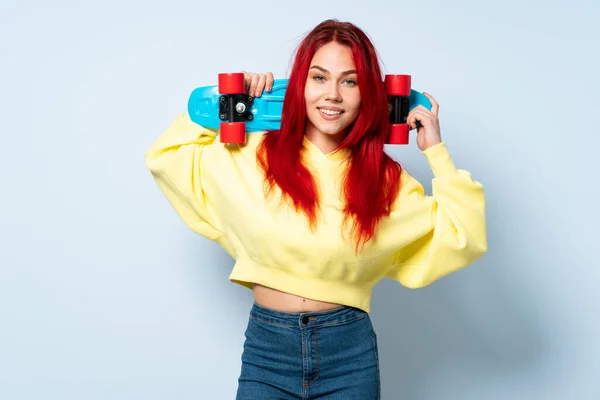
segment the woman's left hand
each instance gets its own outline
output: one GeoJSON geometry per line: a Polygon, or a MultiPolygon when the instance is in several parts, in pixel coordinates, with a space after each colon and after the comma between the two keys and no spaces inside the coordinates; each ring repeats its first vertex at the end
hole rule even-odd
{"type": "Polygon", "coordinates": [[[438,117],[439,105],[432,96],[424,92],[423,94],[429,99],[432,105],[431,111],[423,106],[419,105],[410,111],[407,118],[407,122],[412,129],[417,129],[417,144],[420,150],[423,151],[430,147],[442,142],[440,129],[440,125],[438,117]],[[421,126],[417,128],[417,121],[420,122],[421,126]]]}

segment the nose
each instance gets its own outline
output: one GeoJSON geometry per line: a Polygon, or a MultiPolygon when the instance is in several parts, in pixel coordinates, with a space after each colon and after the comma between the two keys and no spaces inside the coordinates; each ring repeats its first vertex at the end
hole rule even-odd
{"type": "Polygon", "coordinates": [[[332,81],[328,86],[327,90],[326,99],[327,100],[332,101],[339,102],[342,100],[340,92],[337,83],[332,81]]]}

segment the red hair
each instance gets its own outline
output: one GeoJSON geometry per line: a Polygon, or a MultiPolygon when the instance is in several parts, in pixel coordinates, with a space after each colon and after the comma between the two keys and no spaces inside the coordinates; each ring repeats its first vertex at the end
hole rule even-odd
{"type": "Polygon", "coordinates": [[[282,193],[282,200],[287,198],[297,211],[301,211],[307,216],[311,230],[316,227],[319,202],[318,188],[309,170],[303,163],[301,155],[307,115],[304,92],[311,61],[318,48],[330,42],[335,41],[351,49],[357,72],[357,78],[361,99],[359,116],[348,128],[346,136],[337,149],[346,148],[350,150],[349,163],[344,176],[343,188],[344,210],[344,227],[352,221],[351,233],[356,251],[373,237],[378,222],[390,213],[391,206],[398,194],[401,167],[383,151],[389,123],[388,101],[375,48],[365,33],[351,23],[327,20],[315,27],[303,40],[297,50],[284,100],[280,130],[266,133],[258,148],[257,161],[264,173],[269,195],[277,185],[282,193]]]}

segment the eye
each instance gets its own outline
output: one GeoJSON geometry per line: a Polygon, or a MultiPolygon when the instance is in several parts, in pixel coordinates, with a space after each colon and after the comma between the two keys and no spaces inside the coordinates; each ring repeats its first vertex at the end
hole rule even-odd
{"type": "Polygon", "coordinates": [[[356,80],[352,79],[347,79],[343,82],[348,85],[353,86],[357,85],[357,84],[356,80]]]}
{"type": "Polygon", "coordinates": [[[324,81],[325,78],[321,75],[317,75],[313,76],[313,79],[318,82],[320,82],[324,81]]]}

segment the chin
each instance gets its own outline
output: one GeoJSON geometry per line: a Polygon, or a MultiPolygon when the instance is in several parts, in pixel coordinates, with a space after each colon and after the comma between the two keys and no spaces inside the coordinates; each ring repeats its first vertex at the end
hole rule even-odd
{"type": "Polygon", "coordinates": [[[343,129],[332,128],[328,127],[317,127],[317,130],[328,136],[334,136],[339,134],[343,129]]]}
{"type": "Polygon", "coordinates": [[[319,130],[317,131],[319,131],[328,136],[334,136],[338,135],[344,131],[348,128],[348,125],[336,125],[334,126],[326,124],[319,124],[314,126],[319,130]]]}

